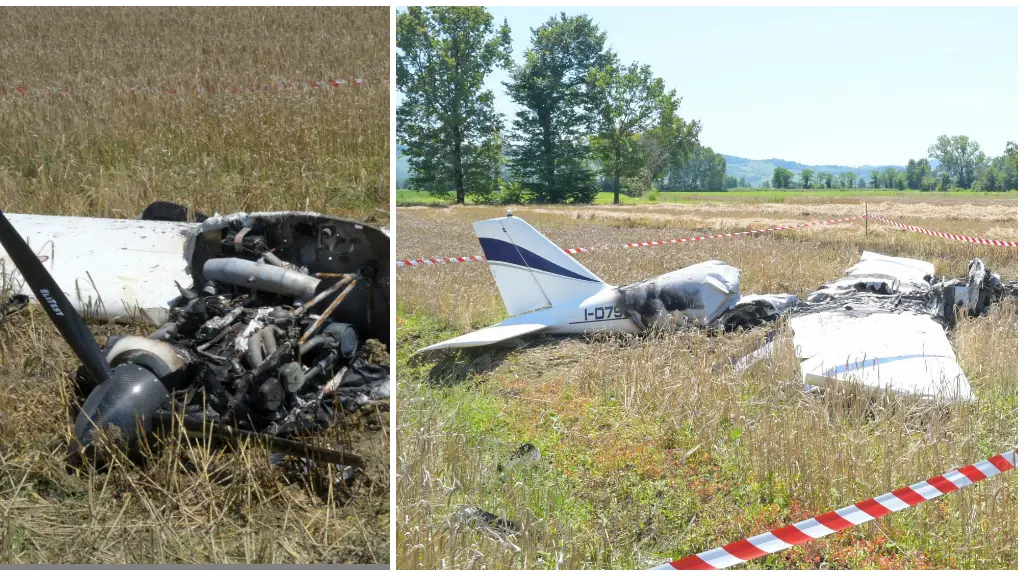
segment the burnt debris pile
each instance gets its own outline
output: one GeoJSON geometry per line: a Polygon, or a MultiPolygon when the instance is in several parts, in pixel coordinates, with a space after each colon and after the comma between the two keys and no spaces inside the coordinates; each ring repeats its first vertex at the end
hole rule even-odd
{"type": "Polygon", "coordinates": [[[794,309],[797,315],[832,310],[844,310],[849,312],[868,311],[910,312],[928,315],[948,329],[956,324],[957,312],[961,310],[970,318],[985,315],[993,303],[1003,299],[1017,299],[1017,280],[1003,282],[999,274],[988,268],[980,258],[973,258],[969,264],[966,276],[949,279],[935,276],[934,266],[927,262],[864,252],[861,261],[848,270],[845,277],[822,286],[794,309]]]}

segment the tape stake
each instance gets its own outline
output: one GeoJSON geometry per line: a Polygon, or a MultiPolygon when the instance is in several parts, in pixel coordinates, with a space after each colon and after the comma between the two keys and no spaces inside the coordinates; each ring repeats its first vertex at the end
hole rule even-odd
{"type": "Polygon", "coordinates": [[[959,241],[986,245],[1017,248],[1019,242],[1013,241],[996,240],[951,234],[903,224],[875,214],[869,214],[870,218],[896,227],[904,230],[916,232],[936,237],[959,241]]]}
{"type": "Polygon", "coordinates": [[[838,532],[847,528],[869,522],[891,513],[931,500],[1017,467],[1018,463],[1017,448],[929,479],[850,506],[711,550],[679,559],[651,569],[661,570],[723,569],[838,532]]]}

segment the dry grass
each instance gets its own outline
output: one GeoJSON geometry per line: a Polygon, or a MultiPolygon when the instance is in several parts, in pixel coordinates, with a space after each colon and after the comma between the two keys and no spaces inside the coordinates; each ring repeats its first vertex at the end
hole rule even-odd
{"type": "MultiPolygon", "coordinates": [[[[949,336],[979,400],[971,406],[941,407],[901,404],[881,408],[856,394],[815,397],[800,392],[799,367],[785,338],[781,353],[738,376],[728,368],[730,360],[754,349],[767,330],[713,337],[687,332],[650,337],[535,338],[518,349],[483,349],[412,359],[417,348],[502,319],[505,311],[485,265],[451,264],[401,270],[398,280],[397,566],[401,568],[643,568],[859,501],[1014,447],[1017,439],[1017,303],[1001,303],[988,317],[963,321],[949,336]],[[460,525],[453,513],[461,506],[477,506],[524,525],[517,536],[489,534],[460,525]],[[520,443],[537,445],[544,456],[538,464],[498,472],[520,443]]],[[[787,291],[803,296],[856,261],[862,249],[930,260],[941,275],[964,275],[969,257],[978,256],[1008,280],[1018,277],[1017,250],[949,242],[870,222],[867,238],[862,222],[739,239],[580,254],[576,258],[611,284],[643,278],[715,257],[742,269],[742,293],[787,291]]],[[[1017,563],[1017,472],[1011,472],[942,499],[752,563],[750,567],[799,568],[1010,568],[1017,563]]],[[[612,209],[522,208],[515,211],[561,246],[603,246],[863,213],[863,202],[821,202],[760,205],[742,202],[612,209]]],[[[501,208],[399,209],[397,226],[399,258],[479,254],[469,222],[504,214],[501,208]]],[[[908,223],[946,231],[1016,240],[1016,204],[976,201],[969,205],[873,203],[870,209],[908,223]]]]}
{"type": "Polygon", "coordinates": [[[158,199],[186,203],[202,211],[306,209],[363,219],[386,220],[389,189],[389,20],[387,8],[243,8],[217,9],[137,8],[2,8],[0,14],[4,40],[0,45],[0,85],[11,93],[0,100],[0,201],[5,211],[135,217],[148,202],[158,199]],[[322,80],[361,77],[367,82],[359,87],[233,94],[226,87],[286,80],[322,80]],[[215,89],[212,95],[128,93],[131,87],[203,87],[215,89]],[[17,87],[71,89],[73,93],[15,95],[17,87]]]}
{"type": "MultiPolygon", "coordinates": [[[[0,8],[0,87],[71,88],[73,95],[36,93],[0,97],[0,203],[4,211],[134,218],[153,199],[177,201],[203,211],[306,209],[384,223],[388,222],[389,23],[388,8],[266,9],[177,9],[0,8]],[[358,88],[235,94],[220,88],[282,80],[352,78],[367,80],[358,88]],[[216,89],[206,95],[128,94],[131,86],[174,87],[198,85],[216,89]]],[[[349,492],[320,493],[316,477],[301,479],[269,464],[267,450],[256,445],[233,449],[194,445],[175,437],[142,467],[119,459],[109,470],[69,472],[64,466],[72,425],[70,372],[77,364],[42,311],[35,306],[0,323],[0,563],[389,563],[389,437],[387,412],[366,411],[325,435],[365,458],[370,467],[349,492]]],[[[92,325],[102,335],[125,331],[125,327],[92,325]]]]}

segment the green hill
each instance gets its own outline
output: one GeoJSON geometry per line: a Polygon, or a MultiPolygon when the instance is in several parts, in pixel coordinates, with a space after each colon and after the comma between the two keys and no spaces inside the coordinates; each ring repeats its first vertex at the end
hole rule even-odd
{"type": "Polygon", "coordinates": [[[765,180],[771,180],[775,167],[782,167],[790,170],[796,178],[803,169],[812,169],[815,173],[822,172],[837,174],[853,171],[860,178],[868,180],[872,171],[877,170],[882,171],[889,167],[904,169],[904,165],[868,165],[856,166],[830,165],[808,165],[797,162],[773,158],[772,159],[756,160],[723,154],[726,161],[726,175],[738,178],[745,178],[750,185],[757,186],[765,180]]]}

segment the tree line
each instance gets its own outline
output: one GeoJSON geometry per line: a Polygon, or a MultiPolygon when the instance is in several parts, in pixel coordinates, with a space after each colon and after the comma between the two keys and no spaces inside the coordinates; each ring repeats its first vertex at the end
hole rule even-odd
{"type": "MultiPolygon", "coordinates": [[[[510,30],[506,22],[498,26],[485,7],[410,7],[397,16],[396,84],[404,99],[397,108],[397,135],[410,164],[409,186],[443,196],[454,194],[456,202],[464,203],[467,197],[479,202],[590,203],[601,190],[612,192],[617,204],[621,194],[637,196],[653,188],[665,191],[709,191],[757,185],[726,175],[726,159],[699,141],[702,124],[679,115],[680,96],[646,65],[638,62],[624,63],[606,45],[606,35],[588,16],[553,16],[534,30],[521,64],[512,60],[510,30]],[[494,108],[494,94],[483,85],[486,76],[496,70],[507,70],[511,79],[502,85],[517,108],[509,130],[494,108]]],[[[873,171],[867,180],[853,172],[836,174],[803,169],[798,175],[779,166],[761,188],[852,188],[1016,190],[1017,182],[1017,144],[1009,141],[1002,156],[987,158],[977,143],[966,136],[943,136],[930,147],[925,158],[909,160],[905,169],[892,167],[873,171]]]]}
{"type": "Polygon", "coordinates": [[[606,45],[606,35],[589,17],[559,14],[531,32],[531,41],[520,65],[511,60],[511,32],[506,22],[498,27],[484,7],[411,7],[397,16],[396,83],[404,98],[397,108],[397,132],[410,164],[409,186],[439,195],[455,194],[455,200],[536,202],[545,203],[591,203],[602,188],[613,192],[617,204],[621,194],[639,195],[655,186],[663,190],[722,190],[725,185],[725,158],[698,142],[702,124],[679,115],[680,98],[647,64],[622,62],[606,45]],[[494,94],[483,86],[485,77],[496,69],[508,70],[510,78],[503,86],[518,108],[507,133],[501,115],[494,110],[494,94]]]}
{"type": "Polygon", "coordinates": [[[1007,142],[1002,156],[986,157],[978,143],[963,135],[953,136],[942,135],[928,149],[926,158],[910,159],[904,169],[889,166],[883,170],[872,170],[868,179],[860,178],[853,172],[835,174],[804,169],[797,178],[790,170],[780,167],[775,168],[772,179],[762,183],[762,187],[811,189],[844,188],[862,188],[933,191],[947,191],[953,189],[971,189],[977,191],[1002,191],[1017,190],[1017,142],[1007,142]],[[936,161],[936,168],[932,168],[932,161],[936,161]]]}

